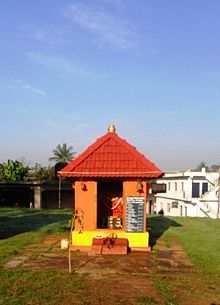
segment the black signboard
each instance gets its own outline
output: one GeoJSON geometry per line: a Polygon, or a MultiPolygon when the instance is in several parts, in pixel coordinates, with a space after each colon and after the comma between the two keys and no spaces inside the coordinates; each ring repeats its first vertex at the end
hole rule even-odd
{"type": "Polygon", "coordinates": [[[126,202],[126,232],[144,232],[144,196],[128,196],[126,202]]]}

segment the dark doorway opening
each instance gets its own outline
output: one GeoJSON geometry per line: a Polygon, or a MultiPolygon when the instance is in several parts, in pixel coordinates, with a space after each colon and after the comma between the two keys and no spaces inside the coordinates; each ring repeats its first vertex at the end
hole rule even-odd
{"type": "Polygon", "coordinates": [[[97,209],[97,228],[107,228],[108,226],[108,217],[113,215],[112,214],[112,208],[111,210],[112,204],[112,198],[118,197],[122,197],[123,195],[123,183],[124,182],[116,180],[118,181],[109,180],[111,181],[98,181],[98,188],[97,209]]]}

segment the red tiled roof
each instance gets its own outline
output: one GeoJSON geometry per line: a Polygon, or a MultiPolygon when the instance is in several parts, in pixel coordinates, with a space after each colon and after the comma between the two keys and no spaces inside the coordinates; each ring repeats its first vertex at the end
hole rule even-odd
{"type": "Polygon", "coordinates": [[[59,174],[64,177],[108,177],[112,177],[151,178],[155,178],[162,175],[162,171],[158,168],[142,154],[137,151],[133,146],[113,132],[109,132],[100,138],[99,138],[80,155],[60,171],[59,174]]]}

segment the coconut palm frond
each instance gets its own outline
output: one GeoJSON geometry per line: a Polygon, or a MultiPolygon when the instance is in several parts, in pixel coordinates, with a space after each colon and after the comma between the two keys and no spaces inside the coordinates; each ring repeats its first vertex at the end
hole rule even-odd
{"type": "Polygon", "coordinates": [[[72,161],[74,159],[75,155],[76,152],[73,151],[73,147],[71,146],[69,146],[68,148],[67,143],[63,143],[62,146],[59,143],[56,148],[57,149],[53,149],[53,157],[52,155],[49,159],[50,162],[56,162],[54,163],[62,162],[64,162],[63,163],[72,161]]]}

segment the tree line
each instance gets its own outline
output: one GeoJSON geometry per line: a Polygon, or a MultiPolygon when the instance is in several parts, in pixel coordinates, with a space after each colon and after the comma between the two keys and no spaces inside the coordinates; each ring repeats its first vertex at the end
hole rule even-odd
{"type": "MultiPolygon", "coordinates": [[[[30,167],[23,162],[18,160],[12,161],[14,160],[9,160],[6,162],[0,163],[0,182],[21,182],[25,181],[30,182],[36,181],[43,182],[50,181],[56,178],[55,175],[55,168],[51,165],[47,166],[43,166],[36,162],[34,166],[30,167]]],[[[56,148],[53,151],[53,155],[48,159],[55,164],[60,163],[66,164],[75,158],[75,153],[72,146],[67,147],[67,143],[61,144],[63,145],[58,144],[56,148]]]]}
{"type": "Polygon", "coordinates": [[[201,161],[194,170],[195,171],[201,171],[202,168],[205,168],[206,170],[206,172],[219,172],[220,168],[220,163],[218,164],[212,164],[210,167],[206,162],[202,161],[201,161]]]}

